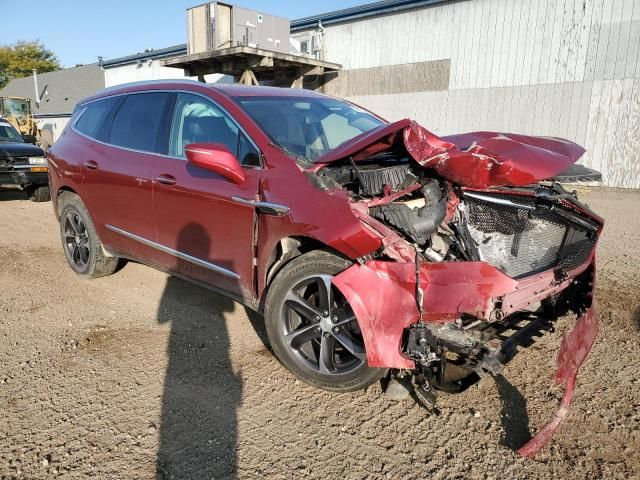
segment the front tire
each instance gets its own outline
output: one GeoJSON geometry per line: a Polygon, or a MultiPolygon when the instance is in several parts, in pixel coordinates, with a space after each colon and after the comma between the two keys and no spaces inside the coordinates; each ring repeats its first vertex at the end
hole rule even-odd
{"type": "Polygon", "coordinates": [[[48,186],[40,186],[36,187],[32,187],[26,191],[29,197],[32,202],[45,202],[50,200],[50,190],[48,186]]]}
{"type": "Polygon", "coordinates": [[[265,322],[268,338],[277,357],[293,374],[306,383],[330,391],[345,392],[363,389],[380,379],[387,371],[383,369],[370,368],[367,363],[364,344],[358,323],[347,301],[331,282],[332,277],[351,265],[349,261],[325,251],[313,251],[300,256],[286,264],[273,281],[266,298],[265,322]]]}
{"type": "Polygon", "coordinates": [[[118,258],[106,255],[92,220],[85,206],[79,197],[73,194],[64,194],[60,216],[60,230],[63,247],[69,265],[78,275],[89,278],[97,278],[112,274],[118,266],[118,258]]]}

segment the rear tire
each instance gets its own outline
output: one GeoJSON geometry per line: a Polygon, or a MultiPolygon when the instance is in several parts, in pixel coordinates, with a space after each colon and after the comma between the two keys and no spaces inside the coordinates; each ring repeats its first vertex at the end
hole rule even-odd
{"type": "Polygon", "coordinates": [[[296,258],[285,265],[274,279],[266,297],[265,322],[268,338],[276,356],[293,374],[306,383],[328,391],[345,392],[363,389],[377,381],[386,373],[386,369],[372,368],[368,366],[363,342],[358,323],[346,300],[331,283],[331,278],[351,265],[350,261],[324,251],[312,251],[296,258]]]}
{"type": "Polygon", "coordinates": [[[65,255],[70,266],[78,275],[88,278],[97,278],[114,273],[118,265],[119,258],[106,255],[92,220],[85,206],[79,197],[74,194],[65,193],[59,198],[60,206],[60,233],[65,255]]]}
{"type": "Polygon", "coordinates": [[[51,199],[50,195],[50,191],[48,186],[39,186],[37,187],[32,187],[27,190],[28,195],[30,200],[34,202],[45,202],[51,199]]]}

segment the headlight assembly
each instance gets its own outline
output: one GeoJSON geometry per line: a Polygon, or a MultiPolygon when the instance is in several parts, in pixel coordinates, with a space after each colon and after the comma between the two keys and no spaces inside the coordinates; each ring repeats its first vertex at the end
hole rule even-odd
{"type": "Polygon", "coordinates": [[[31,165],[37,165],[46,166],[47,164],[47,158],[45,157],[29,157],[27,162],[31,165]]]}

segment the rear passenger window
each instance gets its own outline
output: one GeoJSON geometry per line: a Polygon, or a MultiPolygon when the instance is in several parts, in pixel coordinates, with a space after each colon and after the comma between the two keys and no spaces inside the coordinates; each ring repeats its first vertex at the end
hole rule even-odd
{"type": "Polygon", "coordinates": [[[81,133],[93,138],[98,138],[101,130],[105,127],[104,122],[113,107],[118,100],[118,97],[111,97],[92,102],[86,106],[75,124],[75,128],[81,133]]]}
{"type": "Polygon", "coordinates": [[[130,94],[119,109],[112,122],[108,143],[118,146],[147,152],[162,153],[158,134],[161,126],[163,112],[166,104],[169,99],[169,94],[165,92],[130,94]]]}

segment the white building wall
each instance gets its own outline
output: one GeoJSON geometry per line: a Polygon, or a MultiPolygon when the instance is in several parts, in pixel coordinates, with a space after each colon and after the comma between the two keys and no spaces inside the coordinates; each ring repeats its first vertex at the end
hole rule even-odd
{"type": "Polygon", "coordinates": [[[38,118],[36,119],[36,123],[39,129],[47,140],[51,140],[53,143],[57,140],[68,123],[70,119],[70,116],[59,116],[61,117],[38,118]]]}
{"type": "MultiPolygon", "coordinates": [[[[131,64],[105,68],[105,86],[109,87],[126,83],[151,80],[172,79],[176,79],[185,78],[184,71],[180,69],[162,66],[160,60],[152,60],[151,62],[143,61],[139,64],[131,64]]],[[[205,80],[209,83],[232,83],[232,78],[221,74],[205,75],[205,80]]],[[[196,80],[196,77],[188,77],[196,80]]]]}
{"type": "Polygon", "coordinates": [[[408,117],[414,118],[436,133],[443,134],[482,129],[564,137],[584,145],[587,151],[581,162],[604,173],[605,185],[640,188],[640,0],[468,0],[409,10],[325,27],[324,59],[342,64],[344,69],[357,69],[447,59],[451,61],[448,90],[375,95],[359,95],[350,99],[392,120],[408,117]]]}

